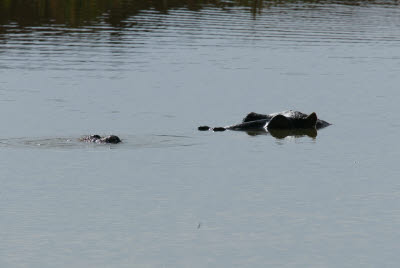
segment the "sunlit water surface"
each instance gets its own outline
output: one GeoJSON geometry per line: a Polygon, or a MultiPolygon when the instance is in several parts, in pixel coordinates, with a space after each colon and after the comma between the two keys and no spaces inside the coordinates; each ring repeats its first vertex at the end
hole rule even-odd
{"type": "Polygon", "coordinates": [[[397,140],[400,133],[399,97],[400,71],[400,7],[396,1],[295,1],[291,2],[265,1],[254,6],[201,4],[195,8],[183,4],[164,8],[148,6],[131,11],[122,7],[100,10],[94,18],[80,21],[49,15],[37,19],[18,13],[24,6],[6,10],[8,1],[0,1],[3,10],[0,28],[0,223],[0,267],[397,267],[400,262],[400,180],[400,147],[397,140]],[[291,137],[277,139],[270,135],[251,136],[241,132],[197,132],[198,125],[222,126],[237,123],[249,112],[272,113],[288,109],[313,112],[333,125],[318,132],[317,137],[291,137]],[[77,141],[83,134],[118,134],[124,142],[117,145],[88,144],[77,141]]]}

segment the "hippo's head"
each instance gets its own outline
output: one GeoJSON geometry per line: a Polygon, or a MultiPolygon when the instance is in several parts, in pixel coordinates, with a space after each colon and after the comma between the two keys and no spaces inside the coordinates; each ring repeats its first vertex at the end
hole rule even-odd
{"type": "Polygon", "coordinates": [[[121,141],[119,137],[114,135],[112,135],[105,137],[101,138],[101,141],[105,143],[109,143],[116,144],[121,142],[121,141]]]}
{"type": "Polygon", "coordinates": [[[287,117],[281,114],[274,116],[268,124],[267,127],[269,129],[311,129],[309,128],[315,129],[316,125],[318,119],[316,113],[311,113],[311,114],[304,118],[295,118],[287,117]]]}

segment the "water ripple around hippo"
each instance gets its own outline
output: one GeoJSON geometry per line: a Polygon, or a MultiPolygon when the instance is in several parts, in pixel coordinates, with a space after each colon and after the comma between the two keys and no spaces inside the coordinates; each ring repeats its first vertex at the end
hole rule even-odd
{"type": "Polygon", "coordinates": [[[0,139],[0,147],[13,148],[49,149],[61,150],[78,149],[89,149],[95,150],[114,149],[127,149],[154,148],[162,148],[171,147],[190,146],[195,145],[189,136],[184,136],[163,134],[159,135],[151,134],[153,135],[128,135],[121,139],[121,142],[115,143],[111,143],[103,142],[98,140],[98,135],[92,135],[80,137],[40,137],[34,138],[30,137],[10,138],[4,138],[0,139]]]}

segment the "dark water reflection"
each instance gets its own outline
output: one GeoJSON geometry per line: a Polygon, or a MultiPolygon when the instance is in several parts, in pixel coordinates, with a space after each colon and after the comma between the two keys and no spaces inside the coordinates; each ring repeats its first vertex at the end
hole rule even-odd
{"type": "Polygon", "coordinates": [[[333,4],[353,6],[361,6],[370,4],[386,6],[399,5],[398,1],[380,1],[374,0],[354,1],[342,0],[319,1],[311,0],[283,1],[279,0],[273,1],[263,1],[259,0],[245,1],[192,1],[188,0],[184,1],[177,0],[139,1],[135,0],[129,1],[125,0],[113,1],[102,0],[88,1],[75,0],[73,1],[62,1],[40,0],[27,1],[19,0],[12,1],[2,0],[0,3],[0,24],[7,25],[11,23],[15,23],[20,27],[27,27],[49,25],[63,25],[67,27],[77,27],[86,26],[103,22],[113,27],[119,28],[133,26],[126,19],[136,15],[143,11],[153,10],[158,13],[165,14],[172,10],[184,8],[191,11],[199,11],[205,8],[216,8],[224,11],[228,13],[239,7],[249,11],[255,17],[257,14],[268,13],[267,9],[275,7],[299,9],[305,8],[310,9],[314,8],[318,9],[323,5],[329,5],[333,4]]]}
{"type": "MultiPolygon", "coordinates": [[[[181,1],[162,0],[158,1],[110,1],[105,0],[85,1],[56,1],[44,0],[24,1],[20,0],[14,1],[0,0],[0,33],[6,34],[14,31],[27,32],[36,30],[40,31],[45,29],[39,27],[82,28],[89,26],[99,26],[90,29],[91,31],[106,30],[115,30],[127,28],[146,31],[146,25],[151,29],[156,29],[163,26],[164,15],[182,15],[182,20],[176,22],[182,27],[190,27],[191,23],[199,19],[198,15],[205,15],[202,11],[206,10],[210,18],[214,17],[216,12],[221,12],[221,19],[239,22],[245,18],[247,14],[251,14],[250,18],[257,19],[257,15],[264,16],[276,15],[276,13],[288,13],[287,19],[293,16],[292,20],[332,20],[332,12],[344,18],[359,17],[359,10],[351,7],[356,7],[374,5],[375,8],[379,6],[383,8],[398,8],[399,2],[394,0],[390,1],[314,1],[310,0],[296,1],[181,1]],[[135,19],[133,17],[145,14],[146,20],[142,17],[135,19]],[[336,10],[332,10],[332,5],[336,5],[336,10]],[[235,16],[229,19],[228,15],[235,16]]],[[[392,10],[387,12],[394,15],[396,11],[392,10]]],[[[216,23],[226,22],[215,19],[216,23]]],[[[71,33],[67,29],[66,34],[71,33]]]]}
{"type": "Polygon", "coordinates": [[[155,49],[164,53],[178,49],[191,49],[208,46],[216,48],[241,47],[286,47],[331,45],[335,47],[338,43],[367,44],[387,43],[394,47],[400,44],[400,26],[400,19],[398,1],[165,1],[9,1],[1,0],[0,5],[0,68],[5,69],[11,68],[92,71],[100,70],[115,73],[125,71],[133,66],[138,70],[146,70],[148,58],[140,56],[152,54],[155,49]],[[369,9],[370,4],[374,6],[373,10],[369,9]]]}
{"type": "Polygon", "coordinates": [[[315,129],[302,129],[298,130],[270,130],[268,131],[264,130],[244,131],[250,136],[267,135],[269,134],[275,138],[278,139],[283,139],[287,137],[293,137],[297,138],[306,136],[312,138],[316,138],[318,134],[317,130],[315,129]]]}

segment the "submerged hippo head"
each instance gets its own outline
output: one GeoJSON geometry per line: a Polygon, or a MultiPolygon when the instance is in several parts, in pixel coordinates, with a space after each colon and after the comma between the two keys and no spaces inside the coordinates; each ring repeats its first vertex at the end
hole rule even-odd
{"type": "Polygon", "coordinates": [[[278,113],[270,114],[260,114],[252,112],[245,117],[241,123],[225,127],[211,128],[207,126],[202,126],[197,129],[203,131],[212,129],[214,131],[233,130],[244,131],[256,134],[268,132],[272,134],[272,132],[276,133],[278,137],[294,135],[295,136],[300,135],[304,132],[311,137],[316,137],[316,130],[318,130],[331,125],[331,124],[323,120],[318,119],[316,113],[314,112],[308,115],[297,111],[289,110],[278,113]],[[277,133],[282,130],[286,132],[277,133]]]}
{"type": "Polygon", "coordinates": [[[86,136],[81,138],[80,141],[96,143],[107,143],[116,144],[121,142],[121,139],[117,136],[113,135],[102,137],[99,135],[94,134],[96,135],[92,135],[86,136]]]}
{"type": "Polygon", "coordinates": [[[315,112],[312,113],[306,117],[301,118],[297,117],[288,117],[281,114],[279,114],[273,117],[269,122],[267,126],[268,129],[313,129],[317,126],[316,125],[318,119],[317,116],[315,112]]]}
{"type": "Polygon", "coordinates": [[[116,144],[121,142],[120,138],[119,137],[114,135],[109,135],[111,136],[104,137],[99,140],[104,143],[109,143],[116,144]]]}

